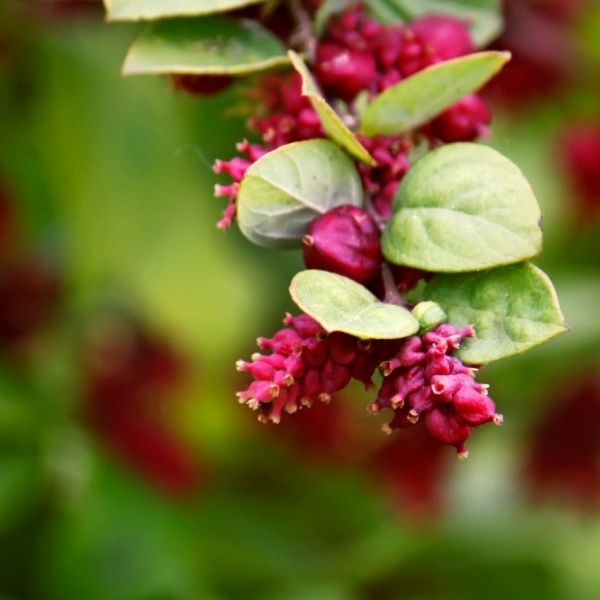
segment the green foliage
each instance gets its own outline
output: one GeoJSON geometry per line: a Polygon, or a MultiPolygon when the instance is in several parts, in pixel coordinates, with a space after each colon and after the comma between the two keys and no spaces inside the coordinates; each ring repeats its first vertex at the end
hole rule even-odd
{"type": "Polygon", "coordinates": [[[361,131],[367,135],[390,135],[403,133],[421,126],[439,114],[466,95],[477,90],[492,78],[510,60],[510,53],[490,51],[477,53],[439,63],[425,69],[387,89],[366,106],[360,115],[361,131]]]}
{"type": "Polygon", "coordinates": [[[108,19],[112,21],[122,21],[151,20],[179,16],[193,16],[228,11],[249,5],[264,2],[265,0],[146,0],[104,0],[108,19]]]}
{"type": "Polygon", "coordinates": [[[419,327],[418,321],[409,311],[402,307],[381,302],[366,288],[350,279],[333,273],[317,270],[307,270],[297,274],[292,281],[290,291],[293,300],[303,311],[313,317],[328,331],[341,331],[363,339],[393,339],[405,337],[416,333],[419,327]]]}
{"type": "Polygon", "coordinates": [[[552,283],[543,271],[528,263],[485,272],[456,275],[438,275],[427,286],[425,296],[441,305],[446,312],[450,322],[459,325],[473,325],[477,336],[466,341],[459,352],[461,359],[470,364],[484,364],[509,356],[521,353],[558,335],[566,330],[565,324],[552,283]]]}
{"type": "Polygon", "coordinates": [[[238,198],[238,223],[243,234],[255,244],[270,247],[284,247],[297,244],[305,233],[308,223],[317,216],[339,205],[346,204],[361,206],[363,199],[362,186],[356,169],[350,158],[334,144],[326,140],[317,139],[284,145],[262,157],[249,168],[240,186],[238,198]]]}
{"type": "Polygon", "coordinates": [[[256,21],[230,19],[220,16],[213,15],[205,17],[190,19],[172,19],[160,21],[150,24],[129,49],[122,71],[124,75],[177,73],[219,75],[240,75],[288,63],[284,47],[275,36],[256,21]]]}
{"type": "Polygon", "coordinates": [[[382,245],[384,254],[391,262],[435,272],[456,272],[477,270],[514,263],[533,257],[541,250],[540,210],[530,185],[516,165],[492,148],[475,144],[461,143],[444,146],[425,155],[414,165],[401,184],[394,203],[395,212],[383,235],[382,245]]]}
{"type": "MultiPolygon", "coordinates": [[[[385,480],[366,457],[391,441],[374,431],[355,388],[338,402],[355,417],[356,430],[372,432],[366,449],[354,449],[342,459],[313,452],[313,436],[302,437],[297,449],[286,427],[257,429],[232,403],[231,359],[248,351],[248,339],[271,330],[288,302],[280,289],[295,265],[288,253],[258,252],[233,232],[226,237],[213,229],[219,206],[210,196],[211,173],[198,157],[224,156],[244,133],[236,119],[221,120],[232,97],[200,102],[172,92],[164,82],[143,78],[122,84],[115,70],[132,31],[125,27],[106,27],[98,20],[70,20],[67,25],[30,20],[23,29],[6,20],[18,35],[34,35],[35,45],[19,78],[19,105],[2,104],[5,119],[2,169],[23,211],[31,212],[44,240],[55,240],[63,258],[67,283],[61,326],[72,335],[107,296],[134,306],[137,315],[189,354],[190,370],[199,375],[201,386],[185,394],[191,405],[183,428],[204,458],[209,476],[202,492],[188,503],[159,498],[134,472],[104,462],[101,444],[88,444],[94,470],[67,445],[71,474],[81,485],[61,486],[46,467],[54,459],[49,442],[51,431],[81,396],[61,387],[59,397],[50,401],[45,385],[38,404],[25,395],[23,405],[39,416],[44,429],[34,432],[37,454],[18,455],[14,444],[2,444],[0,519],[4,527],[0,572],[1,596],[8,598],[35,597],[64,600],[184,600],[249,598],[285,600],[412,597],[433,600],[475,600],[595,598],[600,587],[600,526],[591,509],[582,517],[569,512],[564,503],[546,510],[527,502],[520,477],[528,431],[552,404],[554,388],[580,380],[578,369],[597,368],[600,348],[598,261],[600,236],[596,225],[573,226],[574,196],[560,193],[549,149],[558,119],[565,118],[564,104],[543,100],[517,124],[497,119],[497,144],[525,170],[538,193],[550,234],[545,243],[544,268],[554,276],[572,332],[523,356],[494,363],[486,370],[499,409],[508,417],[503,431],[482,431],[469,463],[453,465],[449,454],[450,477],[441,482],[445,511],[419,513],[420,521],[398,495],[386,495],[385,480]],[[548,219],[552,201],[559,209],[556,218],[548,219]]],[[[8,387],[0,411],[2,438],[20,436],[29,418],[16,408],[16,392],[8,387]]],[[[46,340],[32,366],[5,361],[5,367],[29,378],[42,360],[55,369],[56,346],[46,340]]],[[[443,280],[456,282],[485,274],[437,276],[431,290],[443,280]]],[[[384,474],[400,477],[409,459],[384,474]]],[[[170,404],[167,418],[178,420],[178,410],[170,404]]],[[[0,102],[9,97],[10,85],[0,89],[0,102]]],[[[2,75],[11,62],[0,61],[2,75]]],[[[328,435],[314,431],[318,443],[328,435]]]]}
{"type": "Polygon", "coordinates": [[[308,98],[319,116],[323,128],[329,137],[357,159],[371,166],[376,166],[375,161],[340,117],[321,95],[313,78],[301,57],[296,53],[290,50],[289,55],[293,65],[302,78],[302,94],[308,98]]]}

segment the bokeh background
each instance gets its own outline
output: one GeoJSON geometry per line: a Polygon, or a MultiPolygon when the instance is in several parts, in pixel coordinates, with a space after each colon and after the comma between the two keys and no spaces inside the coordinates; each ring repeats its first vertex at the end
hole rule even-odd
{"type": "Polygon", "coordinates": [[[514,62],[486,93],[496,108],[491,143],[516,161],[530,179],[544,211],[545,250],[538,262],[555,280],[571,332],[538,349],[484,370],[506,424],[476,431],[466,463],[413,431],[386,438],[376,417],[366,414],[363,391],[354,387],[333,402],[287,419],[278,427],[259,426],[250,411],[237,405],[234,392],[242,386],[233,363],[253,352],[255,337],[272,333],[291,304],[286,287],[300,264],[298,253],[270,252],[251,246],[234,229],[225,234],[214,227],[222,207],[212,196],[214,158],[232,156],[234,143],[245,135],[236,88],[209,99],[187,96],[161,78],[120,78],[120,64],[137,26],[105,24],[100,2],[3,0],[0,4],[0,598],[76,600],[314,600],[593,599],[600,598],[600,3],[593,0],[515,0],[506,4],[507,30],[496,46],[513,50],[514,62]]]}

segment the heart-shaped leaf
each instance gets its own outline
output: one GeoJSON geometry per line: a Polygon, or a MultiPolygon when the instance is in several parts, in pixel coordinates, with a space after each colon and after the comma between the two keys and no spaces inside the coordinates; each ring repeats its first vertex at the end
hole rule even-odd
{"type": "Polygon", "coordinates": [[[309,222],[317,216],[341,204],[362,205],[363,195],[361,182],[354,164],[348,155],[332,142],[322,139],[315,139],[282,146],[262,157],[250,167],[241,183],[238,196],[238,223],[243,234],[256,244],[269,247],[285,247],[297,244],[305,233],[309,222]]]}
{"type": "Polygon", "coordinates": [[[477,53],[439,63],[424,69],[382,92],[361,113],[361,131],[367,135],[394,135],[412,130],[426,123],[465,96],[481,87],[495,75],[510,58],[510,53],[490,51],[477,53]]]}
{"type": "Polygon", "coordinates": [[[531,187],[517,166],[494,149],[476,144],[460,143],[443,146],[423,156],[411,169],[400,186],[394,204],[394,214],[383,234],[382,246],[385,256],[394,263],[434,272],[455,272],[479,270],[519,262],[534,256],[541,250],[542,234],[540,226],[540,210],[531,187]]]}
{"type": "Polygon", "coordinates": [[[363,339],[394,339],[406,337],[417,332],[419,328],[418,320],[407,310],[399,306],[381,302],[366,288],[350,279],[340,275],[320,270],[307,270],[297,274],[292,281],[290,291],[293,300],[303,311],[318,321],[328,332],[341,331],[363,339]]]}
{"type": "MultiPolygon", "coordinates": [[[[485,47],[501,33],[503,25],[501,6],[499,0],[392,0],[392,4],[406,19],[410,20],[428,14],[447,14],[462,18],[468,23],[474,40],[478,47],[485,47]]],[[[373,0],[367,0],[368,4],[373,0]]]]}
{"type": "Polygon", "coordinates": [[[375,161],[340,117],[322,96],[312,76],[301,57],[293,51],[288,52],[293,65],[302,78],[302,95],[308,97],[313,107],[319,116],[323,128],[329,137],[357,159],[372,166],[376,165],[375,161]]]}
{"type": "Polygon", "coordinates": [[[461,359],[471,364],[483,364],[512,355],[521,353],[566,331],[564,320],[553,285],[545,273],[533,265],[526,263],[485,272],[454,275],[438,275],[430,281],[425,291],[425,296],[439,304],[445,311],[450,322],[460,326],[474,325],[476,336],[465,341],[459,352],[461,359]]]}
{"type": "Polygon", "coordinates": [[[193,19],[169,19],[153,23],[138,37],[129,50],[122,71],[124,75],[145,74],[168,74],[173,73],[217,75],[237,75],[265,69],[290,62],[283,46],[276,37],[255,21],[241,19],[235,20],[221,16],[212,15],[193,19]]]}
{"type": "Polygon", "coordinates": [[[194,16],[234,10],[245,6],[262,2],[267,0],[104,0],[108,20],[113,21],[153,20],[178,16],[194,16]]]}

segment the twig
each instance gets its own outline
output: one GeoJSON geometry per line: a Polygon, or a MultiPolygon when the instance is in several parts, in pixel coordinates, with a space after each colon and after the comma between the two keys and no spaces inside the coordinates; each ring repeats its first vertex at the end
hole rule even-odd
{"type": "Polygon", "coordinates": [[[384,301],[391,304],[395,304],[401,306],[408,306],[404,298],[398,289],[390,265],[384,261],[381,268],[381,271],[385,294],[384,301]]]}
{"type": "Polygon", "coordinates": [[[290,0],[290,8],[293,16],[297,24],[297,31],[292,35],[292,40],[297,43],[306,54],[309,62],[313,62],[316,54],[316,39],[311,18],[307,11],[302,5],[300,0],[290,0]]]}

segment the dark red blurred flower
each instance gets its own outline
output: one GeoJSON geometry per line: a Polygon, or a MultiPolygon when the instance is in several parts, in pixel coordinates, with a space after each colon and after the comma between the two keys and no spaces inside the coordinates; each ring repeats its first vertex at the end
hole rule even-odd
{"type": "Polygon", "coordinates": [[[582,374],[578,377],[571,377],[572,385],[550,401],[542,419],[533,430],[523,472],[525,485],[533,497],[538,500],[556,500],[568,502],[582,509],[598,509],[600,505],[600,383],[592,377],[582,374]]]}
{"type": "Polygon", "coordinates": [[[560,161],[575,193],[575,199],[579,206],[582,216],[586,218],[600,215],[600,120],[586,124],[572,125],[558,138],[558,152],[560,161]]]}
{"type": "Polygon", "coordinates": [[[309,409],[302,409],[291,419],[286,419],[279,427],[269,428],[269,434],[276,437],[294,448],[303,458],[309,457],[322,463],[354,462],[365,455],[374,443],[374,438],[369,436],[369,431],[357,416],[349,402],[349,398],[336,395],[330,403],[317,402],[309,409]]]}
{"type": "Polygon", "coordinates": [[[180,496],[189,495],[197,489],[200,483],[199,464],[189,448],[179,438],[168,423],[167,411],[172,405],[173,395],[178,392],[183,381],[184,364],[181,357],[162,341],[155,339],[140,328],[126,321],[118,321],[99,333],[100,339],[91,341],[85,355],[84,412],[86,421],[99,438],[118,458],[131,467],[159,489],[171,495],[180,496]]]}
{"type": "Polygon", "coordinates": [[[103,7],[101,0],[30,0],[25,7],[37,16],[54,20],[60,21],[93,15],[99,17],[102,15],[103,7]]]}
{"type": "Polygon", "coordinates": [[[559,92],[572,81],[576,74],[579,57],[572,37],[569,30],[571,17],[586,4],[587,0],[505,0],[505,28],[503,34],[495,43],[495,47],[512,52],[512,59],[487,87],[486,92],[491,98],[504,104],[508,107],[519,110],[530,101],[542,99],[559,92]]]}
{"type": "Polygon", "coordinates": [[[31,258],[23,260],[11,261],[0,265],[0,349],[12,351],[18,346],[26,342],[49,321],[56,308],[59,295],[59,285],[57,273],[45,260],[37,258],[31,258]]]}
{"type": "Polygon", "coordinates": [[[50,320],[57,307],[60,285],[58,271],[47,258],[34,252],[22,238],[17,215],[16,205],[4,186],[0,182],[0,353],[19,353],[50,320]]]}
{"type": "Polygon", "coordinates": [[[11,241],[14,235],[14,219],[13,208],[10,201],[8,193],[2,186],[0,182],[0,260],[4,259],[8,253],[11,241]]]}
{"type": "Polygon", "coordinates": [[[216,94],[228,88],[234,81],[234,77],[224,76],[192,75],[186,74],[172,75],[173,86],[177,89],[186,92],[192,95],[209,96],[216,94]]]}
{"type": "Polygon", "coordinates": [[[430,519],[441,512],[444,507],[443,483],[449,465],[448,456],[443,445],[436,440],[423,428],[413,428],[393,437],[370,459],[369,470],[377,483],[383,486],[387,491],[391,500],[400,514],[420,521],[425,518],[430,519]]]}

